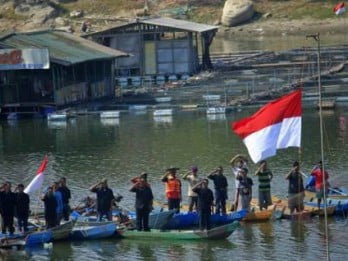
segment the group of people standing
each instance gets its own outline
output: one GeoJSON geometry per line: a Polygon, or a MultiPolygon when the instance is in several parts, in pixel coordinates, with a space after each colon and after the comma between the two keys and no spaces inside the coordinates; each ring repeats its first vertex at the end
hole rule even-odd
{"type": "MultiPolygon", "coordinates": [[[[18,231],[25,233],[28,231],[28,220],[30,213],[30,196],[24,192],[24,185],[19,183],[13,192],[11,182],[5,182],[0,187],[0,202],[1,226],[3,234],[9,233],[11,236],[15,230],[14,218],[16,217],[17,221],[18,231]]],[[[67,187],[65,177],[62,177],[59,182],[54,182],[41,197],[44,202],[45,209],[44,207],[46,227],[50,228],[60,224],[61,219],[69,220],[70,212],[69,200],[71,197],[70,191],[67,187]]]]}
{"type": "Polygon", "coordinates": [[[69,189],[66,184],[66,178],[62,177],[58,182],[53,182],[51,186],[49,186],[45,192],[41,197],[41,199],[44,203],[45,214],[46,228],[51,228],[60,225],[61,220],[64,219],[65,221],[69,221],[71,209],[68,201],[71,199],[71,193],[69,189]]]}

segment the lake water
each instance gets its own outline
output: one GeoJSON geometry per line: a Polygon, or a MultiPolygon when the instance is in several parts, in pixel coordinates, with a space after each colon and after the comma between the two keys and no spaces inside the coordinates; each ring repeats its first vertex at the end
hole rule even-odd
{"type": "MultiPolygon", "coordinates": [[[[143,171],[148,172],[150,181],[156,200],[164,202],[164,185],[159,181],[166,168],[173,165],[182,168],[179,172],[183,173],[193,164],[198,166],[200,175],[204,176],[219,165],[223,166],[229,182],[229,197],[232,198],[234,183],[228,163],[232,156],[238,153],[247,154],[245,147],[237,136],[230,130],[230,123],[255,112],[256,108],[249,108],[241,111],[229,113],[224,117],[207,118],[204,112],[192,111],[177,111],[172,117],[154,119],[150,111],[140,115],[123,111],[120,119],[102,121],[98,116],[80,116],[63,124],[50,124],[44,119],[9,121],[0,121],[0,173],[1,181],[9,180],[15,184],[21,182],[28,184],[35,174],[45,154],[50,158],[45,175],[44,187],[62,176],[66,176],[72,193],[72,206],[76,206],[83,197],[90,195],[88,188],[93,184],[103,178],[108,178],[111,189],[125,196],[121,204],[132,209],[134,202],[134,195],[128,191],[130,184],[129,179],[143,171]]],[[[320,260],[326,258],[324,221],[316,217],[309,221],[295,222],[284,220],[259,223],[243,224],[226,241],[198,242],[133,241],[116,239],[85,242],[70,242],[54,243],[53,249],[29,249],[17,252],[9,251],[0,253],[0,260],[282,260],[320,260]]],[[[275,176],[272,182],[272,193],[280,197],[286,197],[287,185],[284,176],[291,167],[294,160],[301,160],[304,172],[308,172],[320,157],[319,116],[315,108],[306,108],[303,117],[303,147],[301,153],[294,148],[279,151],[277,155],[269,160],[269,165],[275,176]]],[[[325,131],[324,141],[326,166],[331,176],[330,181],[332,185],[348,186],[348,159],[347,108],[338,106],[334,111],[324,113],[325,131]]],[[[344,216],[340,218],[329,218],[330,260],[344,260],[348,253],[346,245],[348,241],[347,220],[344,216]]],[[[37,195],[32,195],[32,210],[38,204],[37,195]]],[[[257,194],[257,181],[254,177],[254,198],[257,194]]],[[[187,185],[184,181],[182,189],[186,195],[187,185]]],[[[252,172],[256,169],[256,165],[250,164],[252,172]]],[[[187,203],[186,196],[183,203],[187,203]]]]}

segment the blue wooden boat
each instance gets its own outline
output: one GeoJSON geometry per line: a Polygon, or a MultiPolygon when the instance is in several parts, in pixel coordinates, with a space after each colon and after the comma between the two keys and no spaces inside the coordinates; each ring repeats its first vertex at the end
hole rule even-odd
{"type": "Polygon", "coordinates": [[[30,247],[31,246],[35,246],[50,242],[51,242],[53,237],[52,236],[53,234],[51,230],[44,230],[42,231],[38,231],[30,233],[26,236],[25,241],[25,245],[30,247]]]}
{"type": "Polygon", "coordinates": [[[117,228],[115,223],[111,221],[104,221],[100,222],[92,221],[81,221],[77,220],[71,232],[71,239],[76,240],[83,240],[98,239],[111,237],[115,235],[116,234],[116,230],[117,228]]]}
{"type": "MultiPolygon", "coordinates": [[[[185,212],[181,213],[175,214],[174,215],[165,228],[168,229],[186,229],[194,227],[197,227],[199,224],[199,217],[198,213],[194,212],[185,212]]],[[[231,213],[224,215],[216,214],[212,214],[211,217],[211,225],[214,227],[223,225],[231,223],[234,221],[239,221],[243,219],[247,214],[247,210],[242,210],[238,211],[232,212],[231,213]]]]}

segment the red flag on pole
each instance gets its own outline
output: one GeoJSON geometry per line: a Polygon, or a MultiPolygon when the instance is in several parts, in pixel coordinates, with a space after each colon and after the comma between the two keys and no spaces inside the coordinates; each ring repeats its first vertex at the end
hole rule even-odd
{"type": "Polygon", "coordinates": [[[46,168],[46,166],[48,162],[48,156],[46,155],[43,160],[41,164],[41,165],[37,171],[37,173],[33,180],[30,183],[25,189],[24,192],[27,193],[35,192],[36,191],[42,187],[44,175],[43,175],[46,168]]]}
{"type": "Polygon", "coordinates": [[[345,11],[345,6],[344,2],[341,2],[336,5],[335,6],[333,10],[336,15],[339,15],[344,13],[345,11]]]}
{"type": "Polygon", "coordinates": [[[301,141],[302,109],[302,94],[301,90],[297,90],[267,104],[250,117],[232,123],[232,129],[243,141],[247,148],[251,158],[255,163],[272,156],[276,155],[276,150],[279,149],[291,147],[301,147],[301,141]]]}

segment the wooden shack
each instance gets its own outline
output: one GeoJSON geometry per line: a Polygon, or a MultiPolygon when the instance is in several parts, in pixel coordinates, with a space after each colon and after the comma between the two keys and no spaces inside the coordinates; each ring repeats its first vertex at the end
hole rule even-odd
{"type": "Polygon", "coordinates": [[[140,84],[145,79],[151,79],[155,80],[159,83],[171,79],[175,79],[188,76],[198,72],[199,70],[212,68],[209,51],[210,46],[219,27],[165,17],[157,18],[140,18],[128,23],[111,28],[106,30],[88,34],[86,37],[106,46],[123,51],[132,55],[128,57],[116,60],[116,75],[121,85],[134,84],[132,85],[140,84]]]}
{"type": "Polygon", "coordinates": [[[115,79],[114,75],[115,69],[115,58],[124,57],[128,55],[122,52],[96,43],[63,31],[51,30],[46,31],[41,31],[21,33],[11,33],[0,36],[0,49],[14,49],[21,50],[29,48],[47,49],[49,54],[49,68],[45,69],[38,69],[34,68],[28,69],[0,69],[0,103],[3,113],[38,110],[41,105],[47,104],[60,107],[68,106],[74,104],[93,101],[107,97],[111,98],[115,96],[115,79]]]}

